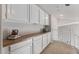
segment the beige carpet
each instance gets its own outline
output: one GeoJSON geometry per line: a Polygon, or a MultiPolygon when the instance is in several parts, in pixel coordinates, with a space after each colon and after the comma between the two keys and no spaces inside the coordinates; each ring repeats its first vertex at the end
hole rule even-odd
{"type": "Polygon", "coordinates": [[[79,52],[78,49],[77,49],[74,47],[69,45],[62,42],[57,41],[53,41],[53,43],[50,43],[46,49],[45,47],[45,50],[41,53],[44,54],[77,54],[79,52]]]}

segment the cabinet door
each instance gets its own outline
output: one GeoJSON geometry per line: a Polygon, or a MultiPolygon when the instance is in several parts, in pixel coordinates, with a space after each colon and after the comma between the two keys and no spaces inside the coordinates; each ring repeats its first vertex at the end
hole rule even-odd
{"type": "Polygon", "coordinates": [[[33,54],[40,54],[42,50],[42,36],[37,36],[39,37],[34,37],[33,40],[33,54]]]}
{"type": "Polygon", "coordinates": [[[28,38],[26,41],[18,43],[15,44],[10,46],[10,53],[13,54],[32,54],[32,38],[28,38]]]}
{"type": "Polygon", "coordinates": [[[44,11],[40,9],[40,23],[41,25],[45,25],[45,19],[44,16],[45,18],[44,11]]]}
{"type": "Polygon", "coordinates": [[[48,39],[47,34],[44,34],[43,37],[43,50],[48,44],[48,39]]]}
{"type": "Polygon", "coordinates": [[[49,17],[47,13],[45,13],[45,25],[49,25],[49,17]]]}
{"type": "Polygon", "coordinates": [[[79,38],[78,35],[75,39],[75,47],[79,49],[79,38]]]}
{"type": "Polygon", "coordinates": [[[51,41],[51,33],[48,33],[48,45],[51,41]]]}
{"type": "Polygon", "coordinates": [[[2,4],[2,19],[6,19],[6,15],[7,17],[6,12],[6,5],[4,4],[2,4]]]}
{"type": "Polygon", "coordinates": [[[7,6],[7,19],[10,21],[15,22],[19,23],[17,22],[22,23],[29,23],[29,5],[23,4],[10,4],[8,5],[7,6]]]}
{"type": "Polygon", "coordinates": [[[3,54],[9,54],[10,53],[9,48],[11,47],[4,47],[3,50],[3,54]]]}
{"type": "Polygon", "coordinates": [[[39,8],[35,5],[30,5],[30,23],[33,24],[39,24],[39,8]]]}

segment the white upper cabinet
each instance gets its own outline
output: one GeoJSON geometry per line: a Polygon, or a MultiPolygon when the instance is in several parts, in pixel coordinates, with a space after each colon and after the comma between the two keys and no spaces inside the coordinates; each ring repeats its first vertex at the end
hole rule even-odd
{"type": "Polygon", "coordinates": [[[10,21],[19,22],[23,23],[21,22],[25,23],[29,23],[29,5],[27,4],[9,4],[6,6],[7,10],[6,8],[7,13],[6,11],[7,15],[6,13],[7,17],[7,19],[10,21]]]}
{"type": "Polygon", "coordinates": [[[31,5],[27,4],[8,4],[6,5],[2,5],[2,19],[7,19],[7,21],[15,22],[18,23],[31,24],[36,24],[45,25],[49,25],[49,17],[47,13],[45,12],[40,8],[36,5],[32,4],[31,5]]]}
{"type": "Polygon", "coordinates": [[[47,13],[45,12],[40,8],[36,5],[32,4],[31,5],[27,4],[8,4],[6,5],[2,5],[2,19],[8,19],[6,21],[14,22],[18,23],[31,24],[36,24],[45,25],[49,25],[49,17],[47,13]]]}
{"type": "Polygon", "coordinates": [[[45,15],[45,25],[49,25],[49,16],[46,12],[45,15]]]}
{"type": "Polygon", "coordinates": [[[40,9],[40,24],[43,25],[49,25],[49,17],[47,13],[40,9]]]}
{"type": "Polygon", "coordinates": [[[6,19],[6,15],[7,17],[6,12],[6,5],[3,4],[2,7],[2,19],[6,19]]]}
{"type": "Polygon", "coordinates": [[[39,24],[39,7],[37,7],[37,6],[32,4],[31,6],[30,4],[30,23],[33,24],[39,24]]]}
{"type": "Polygon", "coordinates": [[[44,11],[40,9],[40,23],[41,25],[45,25],[45,21],[44,17],[45,17],[44,11]]]}

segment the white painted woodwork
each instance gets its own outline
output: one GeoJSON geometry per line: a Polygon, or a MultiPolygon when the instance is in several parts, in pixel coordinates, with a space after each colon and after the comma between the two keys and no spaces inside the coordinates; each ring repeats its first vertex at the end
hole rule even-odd
{"type": "Polygon", "coordinates": [[[48,44],[48,39],[47,34],[43,34],[43,50],[48,44]]]}
{"type": "Polygon", "coordinates": [[[33,54],[40,54],[42,50],[42,35],[40,36],[33,37],[33,54]]]}
{"type": "Polygon", "coordinates": [[[42,35],[31,37],[33,38],[29,38],[25,41],[14,44],[10,46],[4,47],[3,50],[3,54],[40,54],[45,48],[45,47],[49,46],[48,45],[51,41],[51,33],[49,32],[47,33],[42,35]]]}
{"type": "Polygon", "coordinates": [[[37,6],[32,4],[31,6],[30,4],[30,24],[39,24],[39,8],[37,6]]]}
{"type": "Polygon", "coordinates": [[[51,32],[49,32],[48,35],[48,45],[51,41],[51,32]]]}
{"type": "Polygon", "coordinates": [[[32,47],[29,43],[28,45],[22,47],[10,52],[10,54],[32,54],[32,47]]]}
{"type": "Polygon", "coordinates": [[[41,25],[45,25],[45,16],[44,11],[40,9],[40,23],[41,25]]]}
{"type": "MultiPolygon", "coordinates": [[[[22,4],[9,4],[7,5],[3,5],[2,8],[2,19],[4,19],[8,21],[12,21],[10,23],[12,22],[17,23],[29,24],[29,20],[30,22],[30,24],[38,24],[45,25],[49,25],[48,17],[48,13],[47,15],[42,9],[38,9],[40,8],[35,5],[30,5],[30,11],[29,9],[29,5],[25,4],[20,5],[22,4]]],[[[42,37],[42,35],[33,37],[33,41],[32,42],[32,38],[29,38],[25,41],[14,44],[8,47],[4,47],[3,49],[3,53],[6,54],[10,54],[8,53],[13,54],[30,54],[35,53],[33,54],[37,53],[35,54],[41,53],[41,52],[43,49],[44,48],[49,44],[50,40],[47,38],[50,38],[48,32],[46,35],[45,33],[42,37]],[[33,47],[32,45],[33,42],[33,47]]],[[[15,26],[13,25],[15,28],[17,27],[15,27],[16,25],[15,23],[15,26]]],[[[10,28],[9,26],[8,28],[10,28]]]]}
{"type": "Polygon", "coordinates": [[[45,25],[49,25],[49,16],[46,12],[45,15],[45,25]]]}
{"type": "Polygon", "coordinates": [[[38,24],[45,25],[49,25],[49,18],[47,13],[45,12],[40,8],[36,5],[31,4],[33,5],[24,4],[20,5],[22,4],[6,4],[8,5],[3,5],[2,8],[3,12],[2,10],[2,19],[8,19],[4,21],[6,21],[10,22],[19,23],[32,24],[38,24]]]}
{"type": "Polygon", "coordinates": [[[6,11],[7,10],[6,14],[7,12],[7,19],[10,21],[18,23],[19,21],[19,23],[23,23],[28,24],[29,22],[29,5],[27,4],[8,4],[7,7],[6,11]]]}
{"type": "Polygon", "coordinates": [[[75,41],[75,47],[79,49],[79,36],[76,36],[75,41]]]}
{"type": "Polygon", "coordinates": [[[6,19],[7,15],[6,9],[6,5],[4,3],[2,6],[2,19],[6,19]]]}
{"type": "Polygon", "coordinates": [[[32,38],[28,38],[27,40],[22,42],[18,43],[15,44],[10,46],[10,53],[13,54],[32,54],[32,38]]]}
{"type": "Polygon", "coordinates": [[[4,47],[3,50],[3,54],[9,54],[10,53],[9,48],[11,47],[8,46],[6,47],[4,47]]]}

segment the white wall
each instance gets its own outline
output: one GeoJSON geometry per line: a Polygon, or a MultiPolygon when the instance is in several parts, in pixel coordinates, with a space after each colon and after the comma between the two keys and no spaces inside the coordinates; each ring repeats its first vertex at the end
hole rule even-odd
{"type": "Polygon", "coordinates": [[[58,20],[58,25],[68,24],[71,23],[75,22],[79,22],[79,18],[73,18],[73,17],[70,19],[67,18],[63,19],[58,19],[57,22],[58,20]]]}
{"type": "Polygon", "coordinates": [[[12,29],[18,29],[19,31],[19,35],[23,35],[27,33],[28,32],[39,32],[41,28],[42,30],[43,26],[42,25],[38,25],[34,24],[36,25],[29,24],[29,25],[21,23],[8,22],[4,21],[6,22],[3,22],[3,35],[4,39],[8,37],[7,36],[11,33],[12,29]]]}
{"type": "Polygon", "coordinates": [[[57,24],[57,20],[55,16],[51,15],[51,25],[52,37],[53,40],[58,40],[58,29],[57,24]]]}

